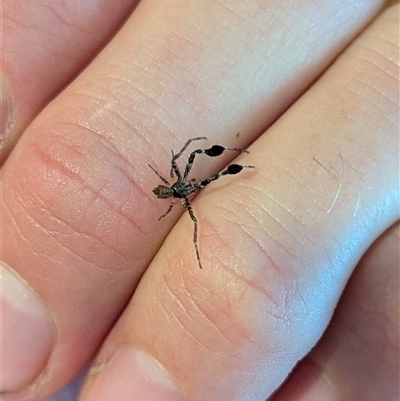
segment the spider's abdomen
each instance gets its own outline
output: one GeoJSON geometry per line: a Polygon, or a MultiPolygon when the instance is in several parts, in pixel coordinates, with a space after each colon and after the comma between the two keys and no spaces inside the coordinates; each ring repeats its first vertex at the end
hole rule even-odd
{"type": "Polygon", "coordinates": [[[167,186],[162,185],[158,185],[157,187],[153,189],[153,193],[159,198],[164,198],[162,199],[170,198],[175,196],[173,189],[167,186]]]}

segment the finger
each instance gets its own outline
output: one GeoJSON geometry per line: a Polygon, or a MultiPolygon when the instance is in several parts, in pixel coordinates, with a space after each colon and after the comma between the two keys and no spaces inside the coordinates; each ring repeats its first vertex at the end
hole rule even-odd
{"type": "MultiPolygon", "coordinates": [[[[177,218],[176,214],[157,227],[157,219],[164,209],[163,203],[151,197],[154,176],[147,163],[159,168],[165,161],[170,161],[170,149],[180,149],[194,130],[226,145],[241,148],[267,126],[317,77],[321,70],[366,22],[377,8],[376,2],[365,3],[361,8],[347,2],[330,2],[322,8],[313,2],[306,2],[295,17],[290,7],[284,13],[288,25],[300,32],[306,32],[300,46],[292,41],[282,55],[281,36],[287,37],[287,29],[273,18],[283,18],[280,7],[273,4],[262,8],[258,2],[251,3],[233,10],[211,1],[207,12],[196,2],[185,2],[172,8],[168,5],[154,7],[154,2],[142,2],[124,28],[78,79],[38,117],[19,143],[3,169],[3,259],[37,294],[51,316],[51,323],[37,325],[41,331],[33,339],[41,339],[35,347],[27,346],[32,340],[22,318],[9,324],[14,328],[7,340],[7,349],[19,348],[19,366],[30,366],[25,359],[36,362],[35,368],[20,374],[11,385],[3,379],[3,391],[19,390],[36,378],[33,385],[23,393],[26,398],[43,397],[69,380],[93,352],[126,303],[139,279],[177,218]],[[227,139],[229,134],[243,132],[235,141],[227,139]],[[16,331],[22,334],[19,343],[12,343],[16,331]],[[318,37],[308,30],[310,25],[321,33],[318,37]],[[228,29],[219,21],[224,21],[235,30],[228,29]],[[323,20],[325,13],[336,17],[323,20]],[[309,56],[310,46],[314,48],[313,58],[309,56]],[[251,42],[253,47],[242,45],[251,42]]],[[[207,164],[191,173],[209,175],[213,167],[207,164]]],[[[3,357],[3,372],[9,367],[3,357]]],[[[291,37],[298,37],[294,30],[291,37]]]]}
{"type": "Polygon", "coordinates": [[[70,382],[68,384],[55,394],[45,399],[44,401],[75,401],[78,399],[83,380],[87,371],[86,367],[70,382]]]}
{"type": "Polygon", "coordinates": [[[263,136],[238,161],[256,165],[256,170],[248,170],[234,180],[215,183],[214,189],[206,189],[194,202],[193,208],[199,223],[199,246],[204,268],[198,269],[191,239],[192,225],[187,215],[181,218],[144,275],[128,307],[102,347],[81,398],[86,401],[103,401],[115,396],[120,400],[147,399],[190,400],[265,400],[276,390],[298,361],[308,353],[324,331],[353,267],[374,240],[399,218],[398,213],[398,70],[394,63],[398,49],[396,29],[398,22],[393,13],[385,13],[353,43],[314,86],[263,136]]]}
{"type": "Polygon", "coordinates": [[[399,303],[398,299],[399,267],[399,222],[381,236],[372,246],[364,256],[347,286],[342,299],[327,331],[321,341],[305,360],[299,365],[273,401],[344,400],[395,400],[399,396],[398,379],[399,353],[398,349],[399,327],[399,303]]]}
{"type": "Polygon", "coordinates": [[[3,0],[2,5],[1,76],[0,156],[3,160],[13,147],[22,130],[32,119],[65,84],[72,79],[109,39],[121,24],[135,3],[135,0],[126,0],[115,2],[111,0],[96,0],[73,2],[68,2],[57,0],[49,2],[26,0],[19,1],[3,0]]]}

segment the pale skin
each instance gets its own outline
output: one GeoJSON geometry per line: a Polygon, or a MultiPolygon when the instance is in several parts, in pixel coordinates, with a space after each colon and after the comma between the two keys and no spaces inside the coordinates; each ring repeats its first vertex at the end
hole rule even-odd
{"type": "MultiPolygon", "coordinates": [[[[49,358],[33,386],[3,396],[2,401],[39,401],[62,389],[96,353],[93,372],[86,383],[80,400],[98,399],[96,382],[121,344],[138,349],[158,360],[187,401],[210,400],[304,401],[314,399],[334,400],[393,400],[398,390],[398,212],[398,6],[380,12],[382,2],[371,0],[353,4],[349,1],[303,2],[301,7],[282,6],[282,2],[248,0],[243,2],[143,1],[126,21],[134,2],[100,1],[104,7],[77,5],[66,11],[65,2],[53,1],[51,11],[38,1],[4,0],[3,71],[13,92],[13,126],[3,143],[1,239],[1,258],[33,289],[52,316],[57,333],[49,358]],[[180,149],[188,139],[199,136],[210,138],[204,148],[217,144],[250,151],[238,157],[237,164],[256,166],[212,183],[191,202],[198,221],[198,242],[203,269],[199,269],[192,242],[193,222],[178,202],[167,218],[157,221],[170,203],[156,198],[151,190],[161,182],[146,165],[150,164],[168,179],[172,149],[180,149]]],[[[236,152],[226,152],[219,158],[196,155],[194,178],[205,179],[232,162],[236,152]]]]}

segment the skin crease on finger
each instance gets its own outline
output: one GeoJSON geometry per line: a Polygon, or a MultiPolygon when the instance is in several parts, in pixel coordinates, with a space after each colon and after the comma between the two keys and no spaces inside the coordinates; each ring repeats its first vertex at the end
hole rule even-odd
{"type": "MultiPolygon", "coordinates": [[[[121,344],[129,344],[150,354],[166,368],[188,400],[263,400],[269,397],[290,372],[294,365],[310,351],[325,329],[352,270],[374,240],[399,219],[398,178],[398,68],[396,64],[398,9],[391,9],[379,18],[342,54],[314,86],[263,136],[250,149],[250,155],[240,158],[239,162],[253,162],[258,172],[242,179],[240,183],[219,182],[199,195],[193,205],[201,221],[200,244],[204,260],[203,271],[187,266],[195,266],[188,236],[191,221],[181,218],[142,279],[130,304],[106,341],[98,356],[94,378],[86,386],[82,400],[93,400],[101,389],[102,369],[107,369],[107,361],[121,344]]],[[[329,354],[322,351],[314,358],[336,376],[338,388],[332,387],[331,400],[351,400],[351,394],[362,394],[362,389],[341,388],[341,382],[351,376],[339,377],[341,367],[329,366],[329,354]]]]}
{"type": "MultiPolygon", "coordinates": [[[[133,95],[122,90],[133,78],[124,81],[123,69],[114,71],[108,58],[107,73],[95,71],[95,67],[68,89],[34,124],[4,169],[4,184],[13,189],[7,195],[5,237],[11,244],[5,251],[7,261],[29,281],[57,318],[58,343],[47,372],[54,380],[48,389],[55,388],[68,378],[59,372],[74,371],[91,352],[124,305],[138,278],[174,220],[154,228],[162,205],[152,206],[144,188],[148,184],[150,193],[152,185],[147,181],[150,173],[132,167],[128,161],[133,160],[141,166],[157,158],[157,165],[168,158],[169,147],[177,144],[177,139],[171,140],[170,131],[191,132],[197,121],[208,121],[208,113],[199,118],[199,111],[185,109],[186,99],[181,93],[163,93],[164,98],[156,106],[152,98],[146,109],[145,93],[136,94],[125,103],[112,102],[120,89],[123,97],[133,95]],[[159,133],[164,142],[147,143],[131,133],[138,131],[147,134],[153,130],[159,133]],[[94,83],[110,81],[112,73],[115,81],[120,80],[120,86],[102,91],[94,83]],[[183,108],[177,107],[176,113],[184,111],[178,117],[171,112],[169,121],[160,105],[181,104],[183,108]],[[114,116],[107,125],[97,116],[105,111],[109,113],[105,119],[114,116]],[[139,111],[147,116],[146,125],[134,110],[142,107],[139,111]],[[101,211],[95,207],[98,200],[108,203],[101,211]],[[103,109],[93,102],[93,98],[106,103],[103,109]],[[124,136],[112,138],[114,132],[122,132],[124,136]],[[155,230],[159,233],[157,238],[147,233],[155,230]],[[118,214],[110,213],[110,202],[118,214]],[[52,125],[55,115],[58,119],[58,126],[52,125]],[[83,136],[88,137],[88,142],[80,142],[83,136]],[[125,113],[135,116],[119,118],[125,113]],[[89,75],[99,79],[90,82],[89,75]],[[96,319],[100,312],[104,320],[96,319]],[[187,124],[182,128],[177,124],[187,124]],[[133,202],[132,191],[136,195],[133,202]]],[[[273,79],[265,83],[265,89],[252,97],[252,91],[257,89],[259,77],[246,76],[246,83],[252,82],[252,90],[241,95],[253,105],[265,98],[264,106],[273,110],[272,117],[277,115],[288,102],[306,86],[331,56],[323,55],[320,60],[313,60],[297,73],[297,77],[308,78],[297,84],[295,79],[289,86],[291,91],[277,106],[275,99],[265,93],[271,84],[274,94],[281,89],[273,79]]],[[[217,101],[209,106],[215,113],[217,129],[222,125],[228,133],[239,125],[249,132],[248,111],[240,109],[237,103],[228,103],[238,93],[225,88],[224,108],[217,101]],[[227,117],[229,121],[234,114],[239,114],[230,124],[222,124],[227,117]]],[[[285,69],[279,72],[287,79],[296,59],[284,58],[285,69]]],[[[156,68],[157,78],[168,88],[171,76],[156,68]]],[[[256,113],[258,124],[244,141],[255,135],[261,124],[260,113],[256,113]]],[[[99,58],[99,62],[117,52],[111,47],[99,58]]],[[[216,131],[206,122],[199,127],[201,132],[216,131]]],[[[135,60],[138,74],[143,68],[143,60],[136,56],[135,60]]],[[[231,73],[240,78],[240,69],[248,70],[246,62],[231,73]]],[[[150,70],[142,70],[150,77],[148,85],[155,84],[150,70]]],[[[184,256],[189,266],[193,256],[191,252],[184,256]]],[[[116,40],[127,44],[129,34],[116,40]]],[[[123,49],[126,60],[133,58],[132,54],[123,49]]],[[[373,12],[369,8],[365,13],[363,22],[373,12]]],[[[270,68],[265,67],[259,74],[263,77],[270,68]]],[[[262,122],[267,124],[272,120],[269,116],[262,122]]],[[[168,61],[165,54],[159,61],[168,61]]],[[[227,83],[233,78],[223,76],[227,83]]],[[[212,76],[215,82],[222,76],[212,76]]],[[[173,69],[165,63],[161,67],[173,69]]],[[[193,62],[205,61],[194,58],[193,62]]],[[[244,82],[235,82],[240,87],[244,82]]],[[[190,95],[192,86],[188,85],[190,95]]]]}
{"type": "Polygon", "coordinates": [[[54,0],[50,1],[34,0],[1,0],[2,39],[0,45],[2,82],[2,104],[6,100],[10,107],[2,113],[0,124],[3,129],[0,134],[1,158],[0,162],[4,161],[16,142],[23,129],[57,92],[75,76],[117,29],[133,8],[135,0],[96,0],[74,1],[54,0]]]}

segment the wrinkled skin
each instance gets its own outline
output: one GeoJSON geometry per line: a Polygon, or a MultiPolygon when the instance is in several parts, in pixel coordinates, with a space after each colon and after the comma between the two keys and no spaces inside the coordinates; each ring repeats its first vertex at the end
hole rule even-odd
{"type": "MultiPolygon", "coordinates": [[[[51,335],[40,343],[23,329],[24,320],[4,301],[3,350],[22,349],[21,361],[37,353],[35,371],[22,380],[17,374],[2,381],[2,401],[76,400],[81,378],[67,386],[85,365],[92,361],[80,400],[150,399],[150,391],[168,392],[171,399],[225,401],[398,400],[399,232],[398,4],[385,8],[380,0],[282,2],[270,0],[141,2],[105,0],[78,2],[27,0],[3,0],[2,75],[2,169],[1,258],[11,272],[30,288],[46,311],[51,335]],[[198,242],[204,269],[198,269],[192,242],[192,222],[178,203],[166,220],[156,221],[169,204],[151,194],[159,181],[147,164],[168,175],[172,149],[179,149],[186,140],[197,135],[208,136],[210,145],[217,143],[250,150],[237,159],[256,168],[213,183],[192,200],[198,223],[198,242]],[[162,366],[160,375],[143,385],[134,363],[153,358],[162,366]],[[136,359],[136,349],[150,356],[136,359]]],[[[193,177],[206,178],[230,163],[235,154],[229,153],[215,159],[198,155],[193,177]]],[[[5,352],[3,362],[4,376],[11,362],[5,352]]]]}

